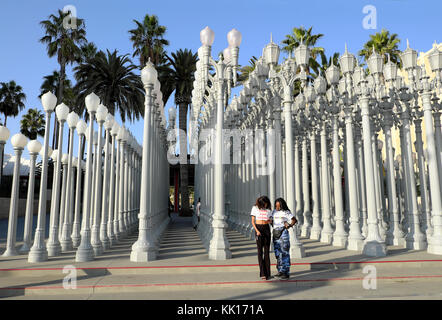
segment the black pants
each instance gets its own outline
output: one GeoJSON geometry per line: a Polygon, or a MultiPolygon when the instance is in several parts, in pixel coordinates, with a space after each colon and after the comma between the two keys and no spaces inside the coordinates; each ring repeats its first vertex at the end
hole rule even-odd
{"type": "Polygon", "coordinates": [[[258,259],[260,271],[260,277],[270,277],[270,258],[269,253],[270,249],[271,237],[270,227],[269,224],[265,224],[261,225],[256,223],[257,228],[261,234],[260,236],[256,236],[256,240],[258,251],[258,259]]]}

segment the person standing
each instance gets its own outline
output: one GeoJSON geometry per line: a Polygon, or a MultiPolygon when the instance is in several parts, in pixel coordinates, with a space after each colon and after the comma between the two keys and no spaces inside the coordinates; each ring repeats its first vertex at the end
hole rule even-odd
{"type": "Polygon", "coordinates": [[[194,230],[196,231],[200,221],[200,212],[201,200],[199,197],[198,200],[195,210],[197,218],[197,222],[195,226],[194,225],[194,230]]]}
{"type": "Polygon", "coordinates": [[[255,229],[255,239],[257,244],[258,254],[258,259],[260,271],[260,275],[261,279],[265,280],[269,280],[271,276],[270,269],[270,255],[269,255],[271,239],[270,225],[271,219],[271,204],[269,198],[265,196],[262,196],[257,199],[255,204],[252,208],[251,212],[253,229],[255,229]]]}
{"type": "Polygon", "coordinates": [[[277,261],[277,268],[278,274],[274,277],[283,280],[289,280],[290,264],[290,241],[288,229],[297,223],[296,219],[287,206],[286,201],[282,198],[275,199],[275,209],[272,214],[273,234],[273,240],[275,256],[277,261]]]}

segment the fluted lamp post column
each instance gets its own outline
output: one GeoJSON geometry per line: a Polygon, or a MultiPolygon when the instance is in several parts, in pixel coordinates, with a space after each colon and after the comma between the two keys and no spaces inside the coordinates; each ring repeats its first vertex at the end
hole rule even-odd
{"type": "MultiPolygon", "coordinates": [[[[422,83],[422,90],[421,95],[423,107],[425,128],[429,177],[430,182],[431,204],[432,205],[431,212],[433,227],[433,233],[428,243],[427,252],[434,254],[442,254],[442,196],[440,183],[442,172],[438,172],[437,152],[435,135],[435,131],[433,125],[432,108],[431,101],[434,85],[428,82],[428,76],[424,73],[422,83]]],[[[433,71],[440,75],[442,68],[442,53],[438,50],[434,50],[430,57],[430,63],[433,71]]]]}
{"type": "Polygon", "coordinates": [[[108,214],[109,206],[110,192],[114,193],[110,188],[109,182],[110,176],[110,172],[109,166],[113,164],[110,163],[110,141],[111,131],[113,127],[114,122],[114,118],[111,114],[107,114],[106,119],[104,123],[105,133],[105,146],[104,169],[103,188],[99,191],[102,192],[102,203],[101,207],[102,215],[100,229],[100,240],[102,244],[104,250],[108,250],[110,246],[110,241],[108,231],[108,214]]]}
{"type": "Polygon", "coordinates": [[[35,178],[35,168],[36,158],[40,151],[42,147],[41,143],[37,140],[31,140],[27,145],[28,150],[30,155],[30,168],[28,184],[28,188],[26,208],[25,219],[24,233],[23,240],[23,244],[19,251],[21,254],[25,254],[29,252],[31,244],[32,229],[33,211],[34,194],[35,178]]]}
{"type": "Polygon", "coordinates": [[[28,257],[28,262],[33,263],[46,261],[48,257],[45,241],[45,229],[47,194],[48,159],[50,128],[50,122],[51,114],[55,107],[57,100],[56,96],[50,92],[46,92],[41,98],[42,104],[46,115],[45,122],[45,129],[42,160],[42,171],[40,185],[39,202],[37,223],[33,246],[30,251],[28,257]]]}
{"type": "Polygon", "coordinates": [[[73,244],[71,236],[71,215],[72,209],[70,204],[71,202],[70,200],[73,195],[73,190],[71,190],[71,183],[73,167],[73,151],[74,131],[79,120],[79,116],[73,111],[68,114],[67,121],[70,130],[69,141],[68,162],[67,173],[67,177],[66,194],[65,199],[61,199],[65,202],[64,209],[64,213],[60,211],[60,214],[64,214],[64,222],[62,228],[62,233],[60,241],[63,252],[73,250],[73,244]]]}
{"type": "Polygon", "coordinates": [[[110,243],[110,247],[116,243],[115,227],[114,226],[116,220],[115,209],[115,200],[118,190],[118,186],[116,183],[116,174],[117,168],[116,157],[117,153],[116,152],[117,136],[119,129],[119,125],[114,121],[111,131],[112,139],[110,165],[110,181],[109,198],[109,202],[108,209],[109,207],[108,220],[108,235],[110,243]]]}
{"type": "Polygon", "coordinates": [[[102,137],[102,133],[103,125],[106,119],[108,112],[107,108],[101,104],[97,107],[96,117],[98,124],[98,136],[96,158],[97,156],[96,167],[95,180],[94,184],[95,188],[95,196],[94,211],[94,219],[92,229],[92,233],[91,242],[95,255],[99,255],[103,253],[103,247],[100,238],[100,231],[101,209],[102,209],[101,205],[102,199],[101,200],[102,190],[102,148],[103,144],[102,137]]]}
{"type": "Polygon", "coordinates": [[[13,176],[13,180],[11,192],[10,208],[9,212],[8,227],[7,241],[6,245],[6,249],[2,256],[5,257],[15,256],[19,254],[16,249],[16,236],[17,222],[18,212],[19,190],[20,169],[21,159],[22,152],[28,141],[26,137],[23,134],[19,133],[14,135],[11,139],[11,143],[14,149],[15,155],[15,159],[13,176]]]}
{"type": "MultiPolygon", "coordinates": [[[[361,93],[359,100],[361,106],[363,141],[365,171],[366,177],[367,191],[368,233],[364,243],[363,254],[369,256],[385,256],[387,252],[386,244],[382,239],[379,232],[378,219],[376,209],[376,200],[374,171],[371,141],[372,134],[370,126],[370,110],[369,101],[371,96],[364,73],[363,71],[361,77],[361,93]]],[[[368,62],[371,74],[377,75],[382,72],[383,62],[383,58],[375,53],[369,58],[368,62]]]]}
{"type": "Polygon", "coordinates": [[[134,262],[145,262],[155,260],[157,255],[152,237],[151,214],[148,210],[148,202],[150,198],[149,194],[153,191],[148,189],[149,179],[151,179],[151,172],[149,172],[149,145],[152,138],[151,134],[152,130],[150,126],[150,121],[153,105],[152,93],[155,81],[157,81],[157,72],[150,60],[142,70],[141,77],[146,92],[145,101],[144,129],[143,132],[143,144],[142,159],[140,201],[140,212],[138,216],[139,220],[139,234],[138,239],[132,246],[132,251],[129,259],[134,262]]]}
{"type": "Polygon", "coordinates": [[[81,201],[81,184],[83,173],[83,163],[82,146],[81,142],[82,138],[85,134],[87,129],[87,125],[83,120],[79,120],[76,125],[76,129],[78,136],[78,160],[76,176],[75,208],[74,219],[72,229],[72,234],[71,236],[74,249],[79,246],[80,242],[80,223],[81,201]]]}
{"type": "Polygon", "coordinates": [[[62,154],[63,146],[63,134],[64,124],[66,120],[69,113],[69,107],[62,103],[56,107],[56,113],[59,124],[58,151],[58,155],[57,160],[55,165],[54,176],[55,182],[52,199],[51,205],[50,220],[50,227],[49,238],[47,244],[48,256],[58,256],[61,252],[61,246],[59,240],[59,226],[60,204],[60,200],[61,194],[60,190],[61,180],[61,164],[63,153],[62,154]]]}
{"type": "Polygon", "coordinates": [[[86,262],[94,259],[94,252],[91,243],[91,235],[89,222],[91,211],[91,188],[93,187],[91,174],[92,172],[92,156],[93,134],[94,133],[93,128],[94,117],[100,101],[99,97],[93,93],[91,93],[85,98],[85,102],[89,115],[89,120],[90,122],[87,142],[88,144],[86,166],[85,185],[84,211],[82,217],[81,242],[76,254],[76,262],[86,262]]]}

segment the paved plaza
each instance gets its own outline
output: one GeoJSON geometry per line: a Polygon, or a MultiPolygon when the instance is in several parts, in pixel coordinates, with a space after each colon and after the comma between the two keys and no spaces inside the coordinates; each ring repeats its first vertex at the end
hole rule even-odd
{"type": "MultiPolygon", "coordinates": [[[[25,255],[0,259],[0,299],[165,299],[236,299],[240,300],[257,299],[442,299],[442,259],[422,251],[416,251],[393,246],[388,247],[389,255],[381,258],[371,258],[309,239],[301,239],[305,247],[306,257],[292,261],[290,281],[275,280],[263,281],[259,278],[255,242],[232,230],[226,231],[232,252],[232,259],[221,261],[209,260],[207,253],[192,225],[192,219],[172,214],[172,220],[162,238],[157,261],[146,263],[130,262],[130,248],[138,236],[134,233],[91,262],[75,263],[75,251],[65,253],[38,264],[29,264],[25,255]],[[363,273],[366,266],[375,266],[375,289],[364,289],[363,282],[368,273],[363,273]],[[76,267],[77,289],[65,289],[63,285],[65,277],[72,273],[72,268],[63,274],[63,269],[76,267]]],[[[275,259],[271,251],[272,274],[276,274],[275,259]]],[[[367,267],[372,274],[373,267],[367,267]]]]}

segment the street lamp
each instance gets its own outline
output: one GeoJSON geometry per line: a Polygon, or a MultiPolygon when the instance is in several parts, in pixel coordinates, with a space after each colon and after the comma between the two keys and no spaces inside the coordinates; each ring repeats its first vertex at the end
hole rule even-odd
{"type": "Polygon", "coordinates": [[[46,115],[45,124],[45,129],[42,160],[42,172],[40,185],[39,202],[37,225],[34,239],[34,243],[28,255],[28,262],[33,263],[47,261],[48,255],[46,245],[44,240],[45,234],[46,205],[47,195],[47,186],[48,164],[49,139],[50,131],[50,123],[51,113],[53,112],[57,102],[57,98],[52,92],[47,92],[40,98],[46,115]]]}
{"type": "Polygon", "coordinates": [[[81,238],[81,242],[76,254],[76,262],[85,262],[93,260],[94,256],[94,252],[91,245],[90,236],[91,236],[89,222],[91,210],[91,193],[92,183],[91,179],[92,167],[92,158],[93,132],[93,127],[94,117],[100,101],[99,97],[93,93],[92,93],[85,97],[85,102],[89,115],[89,120],[90,122],[88,136],[88,144],[86,166],[84,210],[82,218],[81,238]]]}
{"type": "Polygon", "coordinates": [[[48,256],[58,256],[61,251],[61,246],[59,240],[59,225],[58,225],[60,202],[61,169],[61,165],[63,145],[63,132],[64,124],[67,118],[69,112],[69,108],[63,103],[62,103],[56,107],[56,114],[59,124],[58,151],[58,155],[57,160],[55,165],[54,176],[55,181],[54,188],[52,191],[51,210],[50,215],[50,227],[49,238],[47,244],[48,256]]]}
{"type": "MultiPolygon", "coordinates": [[[[65,202],[64,208],[64,212],[60,212],[60,214],[64,214],[64,221],[62,229],[62,235],[60,241],[63,252],[69,251],[73,249],[73,244],[71,236],[71,232],[72,224],[71,226],[72,213],[73,209],[71,205],[71,199],[73,196],[73,190],[71,190],[72,182],[71,184],[72,176],[72,169],[73,151],[74,131],[76,127],[79,120],[79,116],[72,110],[67,117],[67,122],[69,129],[69,146],[68,155],[67,176],[66,181],[67,179],[66,192],[65,190],[66,197],[61,200],[65,202]]],[[[66,175],[66,171],[62,174],[66,175]]]]}
{"type": "MultiPolygon", "coordinates": [[[[150,198],[151,190],[147,189],[150,182],[152,172],[149,169],[149,148],[152,138],[152,131],[150,119],[153,107],[153,99],[152,94],[154,89],[154,85],[157,80],[158,73],[150,60],[142,70],[141,77],[145,91],[145,111],[144,118],[143,143],[141,177],[140,204],[140,211],[138,216],[139,220],[139,235],[137,240],[133,245],[130,260],[135,262],[150,261],[155,260],[157,255],[155,246],[154,246],[152,237],[151,212],[148,212],[148,205],[151,200],[150,198]]],[[[211,35],[203,34],[200,36],[205,39],[211,35]]],[[[173,107],[168,110],[175,110],[173,107]]]]}
{"type": "Polygon", "coordinates": [[[104,187],[102,191],[102,216],[100,230],[100,240],[103,246],[104,251],[110,248],[110,241],[108,235],[108,230],[107,223],[108,225],[109,191],[111,190],[109,184],[110,173],[109,170],[109,165],[113,165],[110,162],[110,142],[111,130],[113,126],[114,122],[114,118],[109,112],[104,123],[105,133],[105,146],[104,169],[104,174],[103,183],[104,187]]]}
{"type": "Polygon", "coordinates": [[[36,158],[42,148],[41,143],[37,140],[32,140],[28,142],[27,146],[30,156],[30,168],[28,184],[28,188],[26,208],[25,219],[24,233],[23,240],[23,244],[19,251],[21,254],[25,254],[29,252],[31,245],[32,227],[34,194],[35,176],[35,166],[36,158]]]}
{"type": "Polygon", "coordinates": [[[108,109],[104,105],[100,104],[99,105],[96,112],[96,117],[98,124],[98,135],[96,155],[96,168],[94,186],[95,186],[94,197],[95,202],[93,211],[94,217],[92,228],[92,233],[91,242],[95,255],[99,255],[103,253],[103,248],[102,244],[100,240],[100,228],[101,208],[102,197],[101,199],[102,191],[102,148],[103,144],[102,139],[102,129],[108,113],[108,109]]]}
{"type": "Polygon", "coordinates": [[[74,220],[72,228],[72,236],[71,236],[74,249],[78,247],[80,243],[80,223],[81,201],[81,184],[83,172],[82,157],[83,159],[82,148],[82,137],[84,137],[86,133],[87,127],[87,123],[83,120],[79,120],[76,125],[76,129],[78,136],[78,151],[77,158],[78,158],[76,178],[75,206],[75,213],[74,220]]]}
{"type": "Polygon", "coordinates": [[[5,257],[15,256],[19,254],[18,253],[15,248],[16,242],[17,216],[18,218],[19,184],[20,174],[21,156],[22,152],[28,141],[26,137],[23,134],[19,133],[14,135],[11,139],[11,143],[14,149],[15,153],[15,159],[13,176],[13,180],[11,192],[10,208],[9,212],[8,229],[6,249],[2,256],[5,257]]]}

